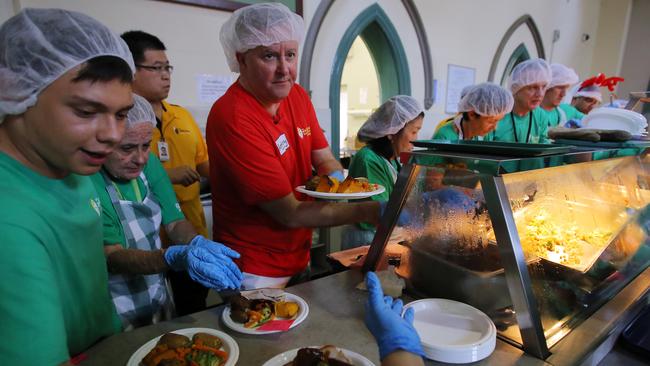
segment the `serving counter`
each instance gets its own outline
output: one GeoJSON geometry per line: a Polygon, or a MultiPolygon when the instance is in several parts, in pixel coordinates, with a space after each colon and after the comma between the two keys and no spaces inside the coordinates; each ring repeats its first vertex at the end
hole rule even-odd
{"type": "MultiPolygon", "coordinates": [[[[363,277],[358,270],[350,270],[288,288],[287,291],[303,298],[309,305],[309,314],[306,320],[288,332],[265,335],[247,335],[236,332],[226,327],[220,319],[224,306],[220,306],[190,315],[112,336],[100,342],[86,352],[84,360],[79,365],[114,366],[124,366],[133,353],[146,342],[167,332],[179,329],[198,327],[214,328],[227,333],[235,339],[239,347],[240,353],[237,365],[248,366],[260,366],[276,355],[291,349],[317,345],[332,344],[361,354],[379,366],[379,360],[376,342],[363,323],[364,307],[368,292],[356,289],[363,277]]],[[[477,365],[547,365],[547,363],[527,355],[523,351],[504,342],[498,341],[493,355],[477,365]]],[[[437,365],[432,361],[426,361],[426,365],[437,365]]]]}
{"type": "Polygon", "coordinates": [[[648,287],[647,271],[650,264],[650,161],[646,153],[648,142],[610,144],[605,148],[465,141],[461,144],[434,140],[415,143],[430,149],[412,152],[401,171],[369,251],[363,270],[373,270],[394,232],[399,229],[405,251],[396,273],[406,279],[408,293],[415,297],[440,297],[467,303],[485,312],[496,325],[499,338],[537,358],[558,365],[582,363],[591,357],[598,359],[627,322],[646,303],[648,287]]]}

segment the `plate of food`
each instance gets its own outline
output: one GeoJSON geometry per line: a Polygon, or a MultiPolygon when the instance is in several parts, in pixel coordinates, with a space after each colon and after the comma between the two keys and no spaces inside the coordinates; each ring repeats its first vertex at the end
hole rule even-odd
{"type": "Polygon", "coordinates": [[[345,349],[338,348],[330,345],[319,347],[318,346],[312,347],[298,348],[287,351],[275,356],[263,364],[263,366],[284,366],[321,365],[354,366],[375,366],[372,362],[365,357],[355,352],[345,349]]]}
{"type": "Polygon", "coordinates": [[[296,191],[300,192],[312,197],[317,198],[331,200],[346,200],[367,198],[385,192],[385,188],[378,184],[371,183],[365,178],[353,178],[348,176],[344,181],[340,182],[335,178],[324,175],[320,176],[314,176],[304,185],[296,187],[296,191]]]}
{"type": "Polygon", "coordinates": [[[231,297],[228,305],[222,313],[222,320],[227,327],[241,333],[258,335],[282,332],[294,328],[307,318],[309,311],[309,307],[305,300],[296,295],[288,293],[280,289],[259,289],[251,291],[244,291],[239,295],[231,297]]]}
{"type": "Polygon", "coordinates": [[[220,366],[235,366],[239,356],[239,348],[235,340],[224,332],[209,328],[187,328],[166,333],[147,342],[134,353],[127,362],[127,366],[151,366],[181,364],[220,366]]]}

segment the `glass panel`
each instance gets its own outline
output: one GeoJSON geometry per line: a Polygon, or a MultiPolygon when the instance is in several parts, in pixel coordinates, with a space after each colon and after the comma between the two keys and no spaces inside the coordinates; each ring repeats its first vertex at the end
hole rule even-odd
{"type": "Polygon", "coordinates": [[[642,162],[638,157],[632,156],[509,174],[503,177],[508,193],[523,251],[530,263],[528,268],[549,348],[615,294],[650,264],[650,249],[647,230],[650,226],[650,194],[646,162],[642,162]]]}
{"type": "Polygon", "coordinates": [[[507,331],[511,339],[521,342],[498,248],[495,241],[489,239],[491,223],[484,201],[478,174],[464,163],[457,162],[453,158],[431,157],[428,161],[429,167],[422,166],[400,216],[400,221],[408,221],[403,227],[396,226],[391,236],[391,241],[400,241],[410,249],[403,256],[397,272],[406,279],[408,292],[415,297],[428,297],[445,298],[464,302],[481,310],[491,317],[500,333],[507,331]]]}

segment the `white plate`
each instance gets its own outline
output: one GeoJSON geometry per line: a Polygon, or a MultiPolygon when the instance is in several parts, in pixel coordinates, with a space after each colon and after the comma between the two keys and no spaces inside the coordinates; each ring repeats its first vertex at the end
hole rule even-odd
{"type": "Polygon", "coordinates": [[[368,192],[350,193],[329,193],[312,191],[306,189],[304,185],[299,186],[294,189],[299,192],[300,192],[312,197],[317,198],[331,200],[346,200],[361,199],[371,197],[385,192],[385,188],[381,185],[375,184],[376,189],[372,191],[368,192]]]}
{"type": "MultiPolygon", "coordinates": [[[[211,328],[187,328],[171,331],[172,333],[184,335],[190,338],[195,334],[201,332],[210,334],[218,337],[223,340],[223,345],[221,349],[228,353],[228,359],[224,366],[234,366],[238,360],[239,354],[239,348],[236,342],[232,337],[225,333],[211,328]]],[[[149,341],[142,346],[131,356],[126,365],[127,366],[140,366],[140,363],[145,356],[153,349],[162,335],[149,341]]]]}
{"type": "Polygon", "coordinates": [[[494,350],[496,343],[496,327],[488,316],[479,310],[469,305],[456,301],[444,299],[422,299],[407,304],[403,309],[413,308],[415,312],[414,326],[418,333],[426,356],[433,360],[450,363],[466,363],[478,361],[490,355],[494,350]]]}
{"type": "MultiPolygon", "coordinates": [[[[301,348],[298,348],[287,351],[275,356],[269,360],[264,363],[263,366],[283,366],[292,361],[293,361],[296,356],[298,351],[301,348]]],[[[372,362],[365,357],[355,352],[350,351],[346,349],[339,348],[352,363],[355,366],[375,366],[372,362]]],[[[320,348],[320,346],[311,346],[308,348],[320,348]]]]}
{"type": "MultiPolygon", "coordinates": [[[[238,323],[232,320],[230,316],[230,307],[228,304],[222,313],[222,320],[227,327],[240,333],[258,335],[276,333],[283,332],[279,330],[258,331],[254,328],[246,328],[242,323],[238,323]]],[[[294,328],[307,318],[309,311],[309,306],[303,299],[296,295],[284,292],[285,297],[284,301],[293,302],[297,302],[300,308],[296,316],[295,321],[291,324],[290,329],[294,328]]]]}
{"type": "Polygon", "coordinates": [[[586,116],[582,119],[583,128],[601,129],[608,130],[623,130],[629,132],[634,135],[638,135],[644,133],[647,127],[647,120],[643,115],[633,111],[622,109],[601,107],[593,110],[586,116]]]}

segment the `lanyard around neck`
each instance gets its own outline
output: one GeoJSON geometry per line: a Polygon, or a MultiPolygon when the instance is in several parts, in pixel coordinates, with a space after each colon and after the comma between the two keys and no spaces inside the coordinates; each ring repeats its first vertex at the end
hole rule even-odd
{"type": "MultiPolygon", "coordinates": [[[[531,110],[529,113],[529,122],[527,135],[525,143],[529,143],[532,126],[533,118],[532,114],[534,113],[531,110]]],[[[518,141],[517,130],[516,125],[514,117],[514,112],[511,112],[510,115],[514,133],[515,141],[516,142],[520,142],[518,141]]]]}
{"type": "MultiPolygon", "coordinates": [[[[131,180],[131,185],[133,189],[136,196],[136,201],[138,202],[142,202],[142,197],[141,192],[137,183],[137,178],[131,180]]],[[[114,187],[115,188],[118,195],[121,200],[125,200],[125,199],[119,188],[115,183],[115,182],[111,181],[111,183],[114,187]]]]}

